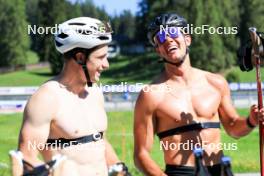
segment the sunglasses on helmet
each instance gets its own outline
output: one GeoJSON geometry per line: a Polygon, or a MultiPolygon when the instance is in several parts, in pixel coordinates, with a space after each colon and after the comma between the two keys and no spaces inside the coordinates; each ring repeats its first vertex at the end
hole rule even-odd
{"type": "Polygon", "coordinates": [[[162,30],[159,31],[155,36],[155,37],[158,41],[161,44],[165,43],[167,35],[168,37],[169,35],[169,37],[174,39],[178,37],[182,34],[181,32],[181,28],[177,27],[169,27],[167,28],[166,28],[162,30]]]}
{"type": "Polygon", "coordinates": [[[113,33],[113,31],[109,22],[103,21],[102,23],[98,23],[98,28],[100,32],[101,30],[101,33],[113,33]]]}

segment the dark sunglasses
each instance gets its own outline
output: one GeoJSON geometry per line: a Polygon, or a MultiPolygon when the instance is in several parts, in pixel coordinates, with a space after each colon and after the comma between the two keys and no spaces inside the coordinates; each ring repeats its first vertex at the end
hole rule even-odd
{"type": "Polygon", "coordinates": [[[169,27],[165,29],[159,31],[155,36],[159,43],[161,44],[165,43],[167,35],[168,36],[173,39],[179,37],[182,33],[181,34],[181,29],[178,27],[169,27]]]}

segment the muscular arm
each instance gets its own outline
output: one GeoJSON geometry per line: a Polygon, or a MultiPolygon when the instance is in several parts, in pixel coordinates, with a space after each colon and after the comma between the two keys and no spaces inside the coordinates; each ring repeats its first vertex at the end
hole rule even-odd
{"type": "Polygon", "coordinates": [[[152,147],[154,138],[154,128],[153,119],[155,107],[155,105],[151,99],[150,95],[148,95],[148,92],[143,92],[143,90],[140,94],[136,104],[135,110],[134,123],[134,158],[135,164],[141,171],[145,173],[145,175],[152,176],[158,176],[165,175],[158,165],[153,161],[150,155],[150,151],[152,147]]]}
{"type": "Polygon", "coordinates": [[[54,110],[56,106],[56,102],[54,101],[54,97],[49,91],[44,88],[42,88],[32,96],[28,102],[25,109],[24,113],[23,122],[20,133],[18,146],[19,150],[23,153],[24,159],[30,163],[34,166],[40,165],[44,163],[40,160],[38,158],[39,149],[43,149],[41,146],[45,144],[49,134],[50,127],[50,123],[55,114],[54,110]]]}
{"type": "MultiPolygon", "coordinates": [[[[253,129],[248,127],[248,126],[246,122],[246,118],[240,117],[234,107],[231,100],[230,91],[228,84],[224,78],[220,77],[219,76],[218,80],[221,85],[221,90],[220,88],[221,94],[221,101],[219,109],[220,118],[223,125],[227,133],[231,136],[235,138],[238,138],[246,135],[250,133],[253,129]]],[[[253,106],[250,111],[250,121],[252,124],[256,124],[256,108],[257,107],[253,106]]]]}
{"type": "Polygon", "coordinates": [[[118,157],[115,152],[113,148],[109,142],[108,142],[106,138],[103,140],[105,140],[106,146],[106,158],[107,166],[110,166],[115,164],[119,162],[121,161],[119,160],[118,157]]]}

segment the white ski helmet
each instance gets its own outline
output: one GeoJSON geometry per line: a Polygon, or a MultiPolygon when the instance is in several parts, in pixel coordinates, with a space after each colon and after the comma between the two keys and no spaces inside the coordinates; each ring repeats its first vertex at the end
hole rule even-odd
{"type": "Polygon", "coordinates": [[[67,21],[59,25],[57,33],[55,35],[55,41],[56,49],[62,54],[67,52],[75,48],[81,48],[90,49],[99,45],[106,44],[110,43],[112,39],[111,33],[112,33],[111,27],[109,23],[105,23],[97,19],[92,18],[88,17],[77,17],[79,18],[74,18],[67,21]]]}

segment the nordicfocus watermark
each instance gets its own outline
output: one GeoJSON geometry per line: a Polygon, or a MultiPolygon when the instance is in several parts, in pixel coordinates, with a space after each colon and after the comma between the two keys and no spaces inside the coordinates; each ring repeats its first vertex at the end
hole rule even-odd
{"type": "Polygon", "coordinates": [[[104,85],[101,83],[99,83],[98,88],[102,91],[107,93],[112,92],[120,92],[118,93],[125,92],[129,92],[133,93],[136,92],[140,92],[141,90],[144,92],[170,92],[174,90],[168,86],[165,84],[164,84],[160,86],[152,86],[146,85],[142,83],[129,84],[126,82],[121,82],[120,84],[114,85],[104,85]]]}
{"type": "Polygon", "coordinates": [[[99,85],[99,89],[101,89],[101,91],[109,93],[107,92],[139,92],[144,86],[144,84],[143,83],[129,84],[126,82],[121,82],[120,84],[114,85],[103,85],[101,82],[99,85]]]}
{"type": "Polygon", "coordinates": [[[202,143],[198,143],[193,141],[194,140],[187,140],[186,142],[182,143],[177,143],[165,141],[160,141],[160,150],[181,150],[192,151],[196,148],[202,148],[206,150],[207,149],[211,151],[214,150],[225,150],[225,151],[229,150],[234,151],[238,149],[237,143],[210,143],[207,141],[202,141],[202,143]]]}
{"type": "MultiPolygon", "coordinates": [[[[85,28],[79,28],[75,30],[73,29],[64,28],[60,28],[61,24],[56,24],[53,26],[45,26],[32,25],[28,25],[27,30],[28,35],[45,35],[50,34],[55,35],[61,33],[69,34],[78,32],[79,33],[88,35],[91,34],[91,31],[90,31],[85,28]]],[[[101,23],[98,23],[98,29],[92,32],[92,34],[97,35],[95,34],[101,35],[99,34],[104,34],[109,32],[107,28],[108,25],[109,27],[109,23],[105,22],[101,23]]]]}
{"type": "Polygon", "coordinates": [[[28,150],[34,150],[43,151],[47,150],[51,151],[64,150],[68,150],[72,148],[70,147],[74,147],[79,150],[94,150],[99,149],[103,147],[103,148],[105,147],[105,143],[103,142],[93,142],[82,144],[84,143],[77,143],[77,141],[71,141],[68,143],[64,143],[60,140],[57,141],[53,143],[38,143],[35,141],[28,141],[27,146],[28,150]]]}
{"type": "MultiPolygon", "coordinates": [[[[192,24],[187,24],[187,26],[185,27],[179,27],[182,33],[187,34],[196,34],[201,35],[206,34],[215,35],[213,34],[224,35],[236,35],[238,32],[238,27],[234,26],[233,27],[229,26],[230,27],[219,26],[217,27],[205,24],[200,26],[195,26],[192,24]]],[[[160,34],[163,31],[167,33],[175,34],[178,32],[176,28],[173,28],[168,25],[167,24],[164,28],[164,25],[160,25],[160,34]]]]}

